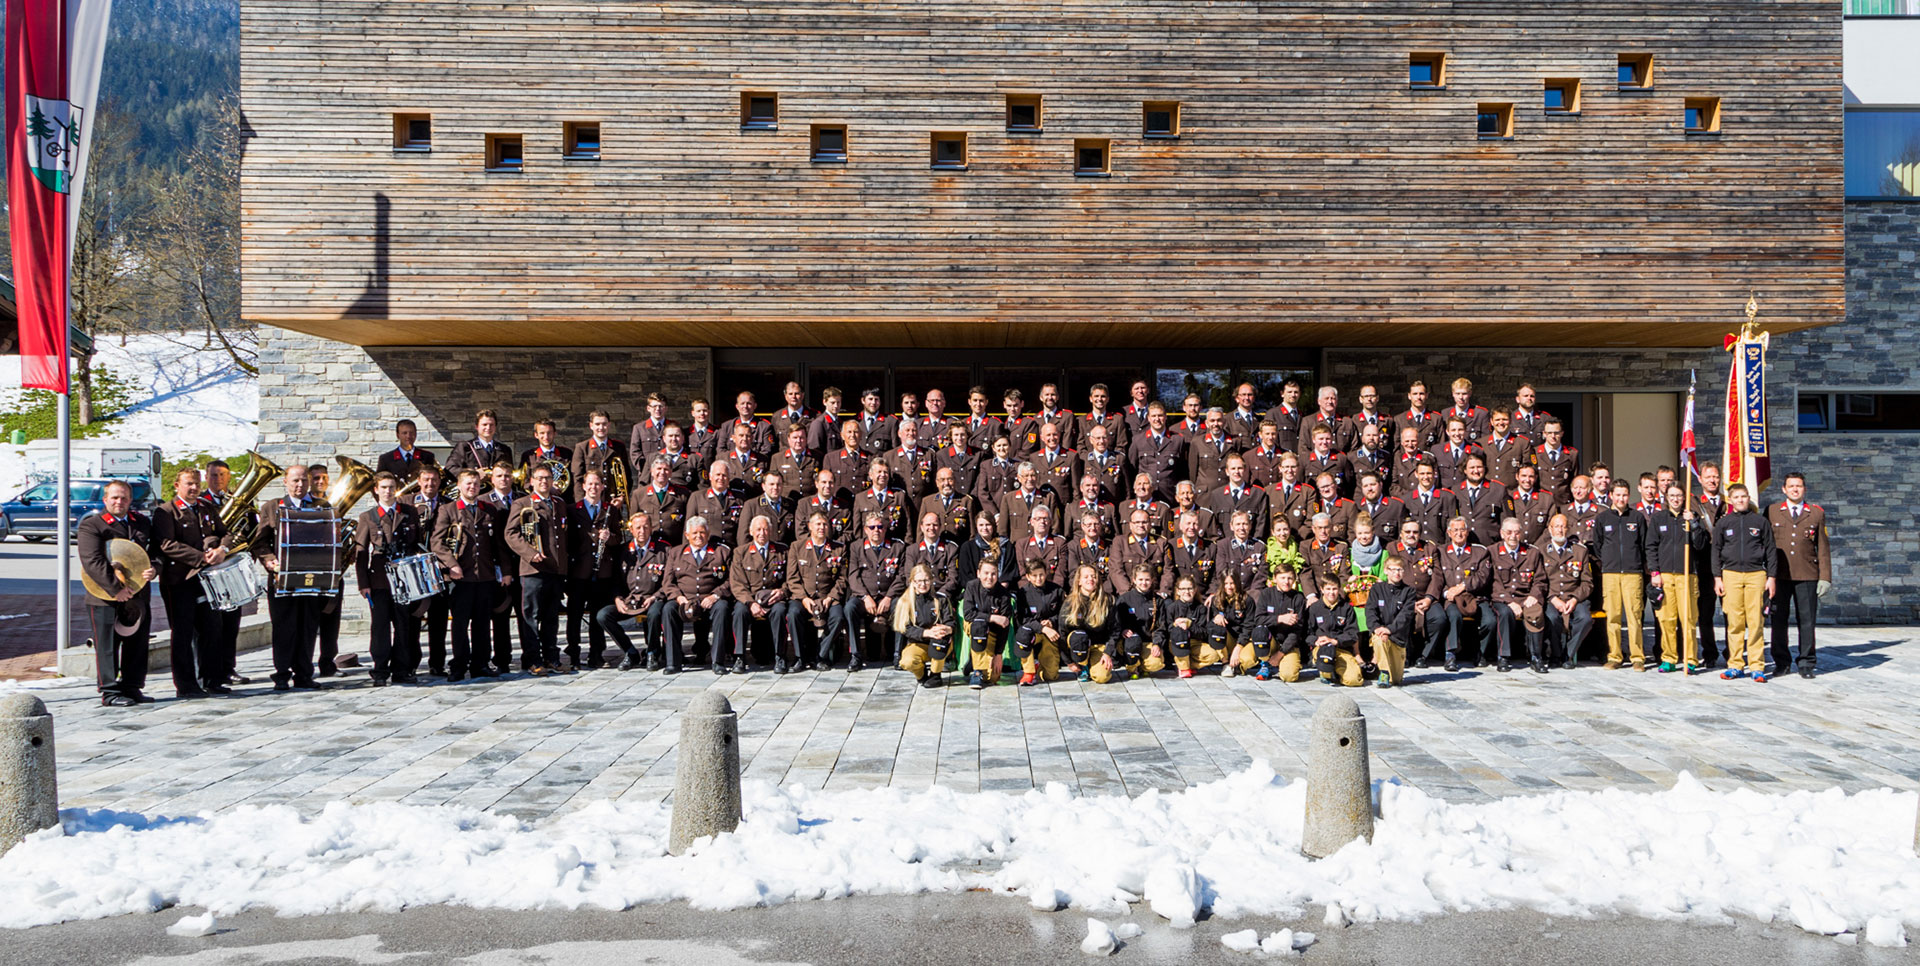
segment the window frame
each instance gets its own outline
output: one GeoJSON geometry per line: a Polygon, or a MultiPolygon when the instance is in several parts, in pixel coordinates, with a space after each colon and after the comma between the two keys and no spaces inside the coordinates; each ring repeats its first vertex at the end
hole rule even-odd
{"type": "Polygon", "coordinates": [[[602,123],[596,120],[563,121],[563,160],[596,161],[601,159],[602,123]],[[595,132],[592,151],[584,151],[580,150],[579,131],[590,128],[595,132]]]}
{"type": "Polygon", "coordinates": [[[1181,101],[1143,101],[1142,106],[1142,136],[1144,140],[1178,140],[1181,135],[1181,101]],[[1149,125],[1148,119],[1153,113],[1166,112],[1169,116],[1169,126],[1167,130],[1155,132],[1149,125]]]}
{"type": "Polygon", "coordinates": [[[1413,51],[1408,54],[1406,76],[1407,88],[1412,91],[1432,91],[1447,89],[1447,53],[1443,51],[1413,51]],[[1412,71],[1414,67],[1423,64],[1430,65],[1433,70],[1433,80],[1429,83],[1418,83],[1413,80],[1412,71]]]}
{"type": "Polygon", "coordinates": [[[1005,126],[1006,133],[1019,134],[1043,133],[1045,120],[1044,95],[1036,93],[1006,93],[1004,102],[1005,126]],[[1034,114],[1033,124],[1029,125],[1017,125],[1013,119],[1013,111],[1016,106],[1032,106],[1034,114]]]}
{"type": "Polygon", "coordinates": [[[1690,137],[1707,137],[1719,135],[1722,128],[1721,100],[1718,96],[1686,97],[1683,103],[1683,132],[1690,137]],[[1703,111],[1704,123],[1698,127],[1687,125],[1686,114],[1696,110],[1703,111]]]}
{"type": "MultiPolygon", "coordinates": [[[[1843,129],[1850,128],[1856,116],[1875,115],[1908,115],[1914,120],[1914,136],[1920,139],[1920,106],[1872,105],[1848,105],[1843,113],[1843,129]]],[[[1843,190],[1846,201],[1894,202],[1908,204],[1920,203],[1920,174],[1916,174],[1915,189],[1911,194],[1854,193],[1845,182],[1853,177],[1853,171],[1845,171],[1843,175],[1843,190]]],[[[1873,164],[1866,149],[1866,144],[1876,140],[1867,136],[1868,132],[1856,132],[1846,129],[1846,141],[1856,149],[1849,153],[1847,160],[1865,166],[1873,164]]],[[[1913,163],[1920,170],[1920,156],[1913,163]]]]}
{"type": "Polygon", "coordinates": [[[1482,102],[1476,104],[1476,138],[1481,141],[1509,141],[1514,139],[1514,105],[1510,102],[1482,102]],[[1501,133],[1493,134],[1482,133],[1479,129],[1478,117],[1489,113],[1494,114],[1501,120],[1501,133]]]}
{"type": "Polygon", "coordinates": [[[486,173],[515,174],[523,173],[526,165],[525,140],[524,135],[515,133],[490,133],[485,136],[485,169],[486,173]],[[516,145],[513,163],[506,163],[502,150],[503,146],[510,142],[516,145]]]}
{"type": "Polygon", "coordinates": [[[1076,177],[1110,177],[1112,168],[1112,149],[1111,138],[1075,138],[1073,145],[1073,172],[1076,177]],[[1097,169],[1087,167],[1082,164],[1082,150],[1099,149],[1102,154],[1102,165],[1097,169]]]}
{"type": "Polygon", "coordinates": [[[1913,428],[1841,427],[1840,420],[1848,416],[1873,416],[1872,410],[1885,409],[1882,397],[1893,396],[1909,398],[1920,404],[1920,389],[1889,390],[1884,387],[1851,388],[1847,387],[1799,389],[1796,395],[1796,413],[1795,428],[1797,433],[1828,435],[1901,435],[1920,434],[1920,419],[1916,419],[1913,428]],[[1815,404],[1820,425],[1806,425],[1806,414],[1802,411],[1810,402],[1815,404]],[[1865,413],[1853,411],[1849,404],[1858,399],[1870,400],[1872,409],[1865,413]]]}
{"type": "Polygon", "coordinates": [[[930,151],[929,160],[931,169],[938,171],[967,171],[970,161],[970,146],[967,132],[945,131],[930,132],[929,147],[930,151]],[[943,161],[939,155],[940,144],[944,141],[957,141],[960,146],[960,158],[959,162],[943,161]]]}
{"type": "Polygon", "coordinates": [[[432,152],[432,127],[431,114],[422,112],[395,112],[393,116],[393,150],[398,153],[422,154],[432,152]],[[415,122],[425,122],[428,126],[428,136],[424,140],[416,141],[411,137],[411,124],[415,122]]]}
{"type": "Polygon", "coordinates": [[[1651,52],[1622,52],[1617,54],[1616,71],[1616,87],[1618,92],[1635,94],[1650,92],[1655,89],[1654,78],[1655,58],[1651,52]],[[1635,69],[1636,84],[1618,84],[1618,67],[1629,65],[1635,69]]]}
{"type": "Polygon", "coordinates": [[[843,123],[818,123],[810,125],[809,140],[809,162],[815,164],[847,164],[850,152],[850,137],[849,126],[843,123]],[[823,152],[820,146],[821,132],[837,130],[840,134],[841,145],[838,152],[823,152]]]}
{"type": "Polygon", "coordinates": [[[740,97],[740,130],[745,131],[770,131],[777,130],[779,125],[779,96],[777,92],[767,91],[742,91],[740,97]],[[753,101],[758,98],[765,98],[773,101],[773,112],[770,120],[764,120],[756,117],[752,112],[753,101]]]}
{"type": "Polygon", "coordinates": [[[1563,78],[1548,78],[1543,81],[1543,109],[1548,116],[1578,116],[1581,111],[1581,83],[1579,78],[1563,78]],[[1545,105],[1545,92],[1556,90],[1564,90],[1565,102],[1560,108],[1545,105]]]}

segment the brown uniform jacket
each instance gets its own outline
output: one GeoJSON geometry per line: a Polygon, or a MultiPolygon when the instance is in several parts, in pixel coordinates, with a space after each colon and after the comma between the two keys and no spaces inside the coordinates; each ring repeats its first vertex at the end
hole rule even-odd
{"type": "Polygon", "coordinates": [[[1552,517],[1559,512],[1559,507],[1552,495],[1536,488],[1526,495],[1513,490],[1508,492],[1508,514],[1520,520],[1522,542],[1532,545],[1543,539],[1552,517]]]}
{"type": "Polygon", "coordinates": [[[1097,517],[1099,521],[1101,538],[1103,542],[1110,539],[1118,530],[1118,521],[1114,505],[1104,502],[1097,502],[1091,505],[1082,500],[1065,507],[1063,511],[1065,515],[1061,529],[1064,534],[1081,534],[1081,518],[1090,513],[1097,517]]]}
{"type": "Polygon", "coordinates": [[[1035,507],[1043,504],[1049,507],[1051,514],[1050,533],[1060,533],[1062,518],[1059,501],[1044,490],[1037,490],[1025,495],[1010,489],[1001,495],[996,511],[996,521],[1000,534],[1017,542],[1025,542],[1030,536],[1029,519],[1035,507]]]}
{"type": "Polygon", "coordinates": [[[750,417],[744,420],[737,416],[724,422],[718,428],[718,436],[721,448],[731,449],[734,426],[744,422],[750,429],[748,447],[762,461],[771,456],[777,445],[773,431],[773,424],[767,419],[756,417],[750,417]]]}
{"type": "Polygon", "coordinates": [[[1511,551],[1503,543],[1494,545],[1491,551],[1491,577],[1490,600],[1503,603],[1516,603],[1531,598],[1544,603],[1549,580],[1544,571],[1542,555],[1535,549],[1523,543],[1511,551]]]}
{"type": "Polygon", "coordinates": [[[1270,519],[1270,525],[1266,533],[1278,534],[1284,526],[1296,541],[1311,538],[1311,520],[1318,495],[1313,487],[1303,484],[1294,484],[1290,491],[1285,484],[1277,484],[1267,490],[1270,519]]]}
{"type": "Polygon", "coordinates": [[[589,517],[587,503],[578,500],[567,508],[569,577],[580,579],[608,579],[619,575],[619,546],[628,539],[618,508],[611,508],[603,501],[595,509],[593,516],[589,517]],[[600,565],[595,566],[596,547],[600,565]]]}
{"type": "Polygon", "coordinates": [[[990,458],[992,440],[1007,435],[1007,427],[1000,418],[991,416],[982,417],[978,419],[969,414],[962,418],[968,430],[968,443],[972,449],[990,458]]]}
{"type": "Polygon", "coordinates": [[[849,498],[867,485],[872,457],[863,450],[851,450],[840,448],[826,454],[822,466],[834,476],[836,491],[845,492],[849,498]]]}
{"type": "Polygon", "coordinates": [[[630,540],[622,544],[617,555],[617,563],[625,568],[625,597],[631,606],[643,613],[665,589],[669,557],[674,548],[660,540],[637,546],[630,540]]]}
{"type": "MultiPolygon", "coordinates": [[[[111,592],[121,589],[123,585],[114,571],[106,547],[109,540],[116,538],[131,540],[152,555],[156,548],[152,521],[137,510],[131,510],[126,517],[111,516],[104,511],[89,514],[81,519],[75,529],[78,559],[83,572],[102,588],[111,592]]],[[[107,607],[115,606],[115,602],[87,595],[89,605],[107,607]]],[[[133,600],[140,600],[151,595],[150,582],[133,595],[133,600]]]]}
{"type": "Polygon", "coordinates": [[[690,544],[684,544],[670,551],[667,569],[668,593],[671,600],[683,597],[697,606],[702,598],[713,594],[723,599],[730,597],[728,578],[732,555],[725,546],[709,541],[705,548],[704,559],[696,555],[690,544]]]}
{"type": "Polygon", "coordinates": [[[1149,593],[1164,595],[1171,592],[1171,573],[1167,542],[1153,535],[1151,530],[1145,543],[1128,536],[1116,537],[1109,547],[1110,583],[1116,593],[1124,593],[1130,586],[1132,570],[1143,564],[1152,568],[1154,576],[1154,585],[1144,589],[1149,593]]]}
{"type": "Polygon", "coordinates": [[[878,513],[887,525],[886,536],[891,540],[899,540],[912,529],[907,519],[908,507],[901,490],[889,489],[877,492],[868,487],[859,491],[853,501],[853,525],[856,535],[864,537],[865,520],[869,514],[878,513]]]}
{"type": "Polygon", "coordinates": [[[540,575],[565,576],[568,572],[567,505],[558,497],[541,498],[532,494],[515,500],[509,510],[505,522],[504,540],[519,559],[518,574],[523,577],[540,575]],[[531,539],[522,530],[530,522],[535,527],[531,539]],[[544,555],[544,559],[536,561],[535,555],[544,555]]]}
{"type": "Polygon", "coordinates": [[[733,547],[743,547],[752,542],[750,530],[753,519],[760,516],[768,517],[771,524],[769,540],[775,543],[788,543],[796,531],[796,503],[782,498],[777,504],[769,501],[763,493],[743,504],[734,533],[733,547]]]}
{"type": "Polygon", "coordinates": [[[1775,551],[1777,556],[1776,573],[1793,581],[1832,580],[1829,540],[1823,508],[1810,502],[1804,503],[1798,517],[1793,515],[1788,504],[1783,501],[1769,507],[1767,518],[1773,529],[1775,551]]]}
{"type": "MultiPolygon", "coordinates": [[[[465,469],[478,469],[484,475],[496,463],[514,464],[515,453],[512,446],[496,438],[490,446],[474,437],[453,446],[446,465],[449,472],[457,480],[458,471],[465,469]]],[[[483,478],[482,489],[488,485],[483,478]]]]}
{"type": "Polygon", "coordinates": [[[847,588],[848,555],[844,544],[831,540],[822,545],[815,545],[805,538],[790,545],[787,558],[787,593],[792,600],[813,599],[830,605],[839,603],[846,598],[847,588]]]}
{"type": "Polygon", "coordinates": [[[1424,542],[1414,547],[1409,547],[1397,540],[1389,544],[1387,554],[1402,560],[1403,572],[1402,583],[1422,596],[1438,600],[1443,589],[1439,582],[1438,549],[1433,543],[1424,542]]]}
{"type": "Polygon", "coordinates": [[[1015,572],[1024,576],[1029,561],[1037,559],[1046,564],[1049,583],[1062,583],[1067,575],[1063,574],[1066,556],[1066,539],[1051,535],[1030,534],[1014,544],[1015,572]]]}
{"type": "Polygon", "coordinates": [[[1191,578],[1199,595],[1204,598],[1210,593],[1215,581],[1216,563],[1212,546],[1203,537],[1197,543],[1189,544],[1179,537],[1168,544],[1168,557],[1171,573],[1168,581],[1170,586],[1182,577],[1191,578]]]}
{"type": "Polygon", "coordinates": [[[418,552],[428,542],[418,511],[410,504],[397,502],[391,510],[383,512],[377,503],[359,515],[355,531],[355,570],[358,586],[364,590],[391,591],[386,569],[388,562],[418,552]]]}
{"type": "Polygon", "coordinates": [[[1229,573],[1233,575],[1243,596],[1266,585],[1270,575],[1265,542],[1259,539],[1251,539],[1237,546],[1233,537],[1226,537],[1212,543],[1213,561],[1213,585],[1206,589],[1209,593],[1220,591],[1223,577],[1229,573]]]}
{"type": "Polygon", "coordinates": [[[815,512],[825,513],[829,521],[828,539],[844,547],[857,538],[857,525],[854,518],[851,500],[837,499],[828,494],[816,494],[801,503],[795,513],[795,544],[806,539],[808,521],[815,512]]]}
{"type": "Polygon", "coordinates": [[[1557,501],[1564,504],[1572,500],[1571,482],[1579,473],[1579,452],[1574,446],[1563,446],[1558,452],[1551,452],[1542,444],[1534,448],[1534,464],[1537,468],[1537,486],[1553,494],[1557,501]]]}
{"type": "Polygon", "coordinates": [[[499,513],[490,505],[481,501],[454,500],[441,504],[435,515],[430,541],[431,551],[448,570],[458,567],[462,574],[456,579],[462,582],[488,582],[497,580],[495,552],[499,545],[499,513]],[[458,553],[449,545],[457,526],[459,535],[458,553]]]}
{"type": "Polygon", "coordinates": [[[919,519],[931,512],[940,516],[940,533],[943,538],[957,543],[966,539],[972,534],[974,517],[978,514],[978,504],[963,491],[956,491],[949,499],[936,492],[929,493],[920,500],[915,516],[915,525],[917,529],[919,519]]]}
{"type": "Polygon", "coordinates": [[[1088,433],[1096,424],[1107,428],[1109,450],[1117,454],[1126,452],[1130,437],[1129,427],[1123,411],[1109,410],[1103,414],[1096,415],[1090,411],[1077,417],[1076,442],[1084,449],[1089,449],[1088,433]]]}
{"type": "Polygon", "coordinates": [[[1436,485],[1441,488],[1455,489],[1465,481],[1466,462],[1470,457],[1479,456],[1485,461],[1485,453],[1477,444],[1469,442],[1462,445],[1457,453],[1449,443],[1443,441],[1433,446],[1429,451],[1436,469],[1436,485]]]}
{"type": "Polygon", "coordinates": [[[153,560],[162,586],[173,586],[193,579],[202,570],[205,552],[226,543],[227,530],[215,508],[203,500],[186,505],[176,499],[158,507],[151,521],[155,553],[153,560]]]}
{"type": "Polygon", "coordinates": [[[1400,525],[1408,517],[1408,511],[1404,502],[1396,497],[1385,496],[1376,504],[1369,504],[1363,501],[1354,503],[1354,518],[1364,511],[1371,517],[1373,530],[1382,542],[1391,543],[1398,539],[1400,525]]]}
{"type": "MultiPolygon", "coordinates": [[[[1466,595],[1486,600],[1492,579],[1490,555],[1485,547],[1476,545],[1456,546],[1449,543],[1440,547],[1438,554],[1438,574],[1442,590],[1464,584],[1466,595]]],[[[1455,600],[1465,611],[1466,605],[1457,596],[1455,600]]]]}
{"type": "Polygon", "coordinates": [[[910,507],[916,505],[921,497],[932,490],[935,465],[935,449],[917,448],[910,453],[900,447],[887,452],[885,459],[890,473],[889,485],[901,493],[904,505],[910,507]]]}
{"type": "Polygon", "coordinates": [[[1342,495],[1350,494],[1353,490],[1355,481],[1351,463],[1343,452],[1333,451],[1323,457],[1309,451],[1301,457],[1301,479],[1310,485],[1317,485],[1318,476],[1323,473],[1331,474],[1335,484],[1342,495]]]}
{"type": "MultiPolygon", "coordinates": [[[[1342,584],[1351,573],[1351,561],[1348,544],[1338,539],[1333,539],[1324,545],[1314,540],[1307,540],[1300,543],[1299,548],[1307,572],[1314,580],[1312,596],[1318,596],[1318,580],[1331,579],[1342,584]]],[[[1303,579],[1302,586],[1308,585],[1303,579]]]]}
{"type": "Polygon", "coordinates": [[[786,598],[788,547],[783,543],[775,542],[765,545],[764,551],[748,541],[739,545],[732,554],[728,574],[730,597],[743,605],[752,602],[767,606],[786,598]]]}
{"type": "Polygon", "coordinates": [[[1464,482],[1453,491],[1458,514],[1466,518],[1470,531],[1479,543],[1490,546],[1499,541],[1499,526],[1511,510],[1506,487],[1496,481],[1484,480],[1478,488],[1464,482]]]}
{"type": "Polygon", "coordinates": [[[688,495],[686,490],[670,484],[664,492],[655,490],[650,482],[633,491],[630,512],[647,512],[653,539],[673,545],[678,543],[683,533],[688,495]]]}
{"type": "Polygon", "coordinates": [[[1187,478],[1193,481],[1197,493],[1207,493],[1225,484],[1224,464],[1227,456],[1238,451],[1230,437],[1226,436],[1215,438],[1202,435],[1187,439],[1188,474],[1187,478]]]}
{"type": "Polygon", "coordinates": [[[962,582],[957,563],[959,545],[951,540],[941,539],[932,545],[917,541],[907,545],[902,555],[901,572],[909,577],[915,566],[924,564],[929,567],[934,580],[934,589],[939,592],[952,594],[960,587],[962,582]]]}
{"type": "Polygon", "coordinates": [[[376,472],[389,472],[404,483],[410,481],[423,465],[437,465],[434,454],[422,448],[415,447],[410,454],[398,448],[381,453],[376,461],[376,472]]]}
{"type": "MultiPolygon", "coordinates": [[[[610,500],[614,496],[613,484],[607,466],[615,457],[619,458],[626,476],[626,485],[630,487],[641,484],[645,478],[637,475],[636,464],[626,443],[610,437],[605,444],[596,446],[590,437],[573,448],[568,462],[573,484],[568,493],[578,493],[581,480],[587,471],[597,471],[601,476],[604,486],[604,492],[610,500]]],[[[626,496],[623,492],[619,496],[620,502],[625,502],[626,496]]]]}
{"type": "Polygon", "coordinates": [[[628,441],[628,452],[635,458],[635,464],[629,468],[640,477],[632,482],[637,484],[646,478],[647,470],[646,464],[661,450],[663,443],[662,438],[666,423],[670,420],[663,419],[658,422],[649,419],[639,421],[633,424],[628,441]]]}
{"type": "Polygon", "coordinates": [[[1103,540],[1088,541],[1084,536],[1077,536],[1066,540],[1063,577],[1069,580],[1081,565],[1092,566],[1101,576],[1103,581],[1110,581],[1112,574],[1112,560],[1109,545],[1103,540]]]}
{"type": "Polygon", "coordinates": [[[1446,539],[1446,522],[1454,516],[1459,515],[1455,495],[1450,490],[1436,489],[1426,496],[1412,491],[1402,498],[1407,510],[1408,517],[1421,523],[1421,539],[1426,542],[1438,544],[1446,539]]]}
{"type": "Polygon", "coordinates": [[[936,477],[939,469],[946,468],[951,470],[954,478],[956,490],[961,493],[972,494],[978,479],[983,452],[969,447],[956,452],[952,446],[944,446],[935,451],[934,464],[936,477]]]}
{"type": "Polygon", "coordinates": [[[1536,549],[1540,556],[1541,569],[1546,578],[1546,599],[1570,599],[1578,602],[1590,599],[1593,588],[1593,570],[1590,551],[1584,543],[1570,534],[1566,546],[1556,549],[1549,540],[1536,549]]]}
{"type": "Polygon", "coordinates": [[[1333,451],[1338,452],[1347,450],[1358,438],[1355,428],[1346,418],[1336,415],[1330,418],[1324,416],[1317,410],[1301,418],[1295,450],[1303,455],[1311,451],[1313,430],[1317,426],[1324,425],[1328,427],[1333,451]]]}
{"type": "Polygon", "coordinates": [[[745,502],[737,492],[730,488],[716,493],[709,485],[687,497],[686,518],[703,517],[707,523],[711,541],[725,545],[733,541],[737,533],[739,522],[745,502]]]}
{"type": "Polygon", "coordinates": [[[1241,488],[1237,497],[1230,487],[1225,485],[1205,495],[1206,504],[1213,511],[1212,530],[1208,535],[1216,540],[1232,538],[1232,517],[1235,512],[1247,512],[1250,524],[1250,538],[1257,541],[1265,539],[1274,524],[1270,507],[1270,498],[1267,490],[1250,483],[1241,488]]]}
{"type": "Polygon", "coordinates": [[[1417,429],[1420,449],[1425,450],[1430,448],[1444,436],[1444,425],[1435,411],[1417,412],[1411,409],[1392,416],[1392,431],[1385,438],[1393,448],[1398,449],[1402,430],[1408,427],[1417,429]]]}
{"type": "Polygon", "coordinates": [[[997,508],[1002,495],[1016,488],[1017,461],[1011,460],[1000,461],[989,456],[981,459],[972,493],[983,508],[992,509],[997,508]]]}
{"type": "MultiPolygon", "coordinates": [[[[796,425],[800,426],[804,434],[809,431],[816,418],[815,412],[803,406],[796,410],[783,407],[772,415],[769,420],[772,438],[775,449],[783,448],[788,444],[790,430],[796,425]]],[[[803,439],[803,446],[810,444],[803,439]]]]}
{"type": "MultiPolygon", "coordinates": [[[[1121,451],[1110,448],[1103,453],[1087,450],[1080,453],[1080,476],[1085,477],[1091,476],[1098,480],[1102,499],[1109,503],[1117,502],[1131,491],[1131,482],[1128,476],[1127,462],[1121,451]]],[[[1076,493],[1080,481],[1076,480],[1076,493]]]]}
{"type": "Polygon", "coordinates": [[[1507,437],[1495,437],[1490,435],[1481,441],[1482,451],[1486,460],[1488,477],[1497,481],[1510,488],[1515,485],[1517,471],[1521,466],[1533,465],[1535,453],[1532,445],[1526,437],[1515,434],[1510,429],[1507,437]]]}
{"type": "Polygon", "coordinates": [[[863,540],[851,548],[847,577],[848,599],[871,597],[877,601],[890,597],[897,598],[905,584],[905,573],[901,566],[906,546],[900,541],[889,539],[876,545],[863,540]]]}
{"type": "Polygon", "coordinates": [[[1157,438],[1148,430],[1134,434],[1131,438],[1128,451],[1134,472],[1147,474],[1152,481],[1154,497],[1163,500],[1171,500],[1175,484],[1182,478],[1187,468],[1186,451],[1187,439],[1169,429],[1157,438]]]}

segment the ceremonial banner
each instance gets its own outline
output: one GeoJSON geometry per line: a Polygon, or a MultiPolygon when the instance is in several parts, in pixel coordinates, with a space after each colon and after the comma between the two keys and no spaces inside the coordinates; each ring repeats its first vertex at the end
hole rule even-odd
{"type": "Polygon", "coordinates": [[[1697,373],[1690,371],[1690,378],[1681,433],[1680,461],[1682,465],[1688,468],[1694,478],[1699,477],[1699,467],[1695,426],[1695,398],[1697,379],[1697,373]]]}
{"type": "Polygon", "coordinates": [[[1738,335],[1727,335],[1724,346],[1732,355],[1726,407],[1722,463],[1726,485],[1743,484],[1757,497],[1770,478],[1770,464],[1767,429],[1764,373],[1769,334],[1755,331],[1750,321],[1738,335]]]}
{"type": "Polygon", "coordinates": [[[112,0],[7,0],[5,67],[5,152],[13,265],[19,323],[22,387],[67,392],[67,296],[72,230],[79,211],[87,141],[112,0]]]}

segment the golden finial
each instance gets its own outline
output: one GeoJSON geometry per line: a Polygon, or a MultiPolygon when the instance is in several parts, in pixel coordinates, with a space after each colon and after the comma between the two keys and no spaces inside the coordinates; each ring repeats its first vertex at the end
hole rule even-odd
{"type": "Polygon", "coordinates": [[[1749,299],[1744,309],[1746,319],[1741,328],[1740,336],[1742,340],[1748,340],[1755,337],[1756,325],[1756,319],[1759,309],[1756,294],[1750,290],[1749,299]]]}

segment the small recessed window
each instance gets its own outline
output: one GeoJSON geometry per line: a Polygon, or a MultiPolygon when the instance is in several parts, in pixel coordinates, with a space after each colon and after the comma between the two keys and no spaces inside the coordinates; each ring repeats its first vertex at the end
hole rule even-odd
{"type": "Polygon", "coordinates": [[[1513,108],[1512,104],[1497,104],[1483,103],[1478,105],[1478,137],[1483,140],[1512,138],[1512,122],[1513,108]]]}
{"type": "Polygon", "coordinates": [[[769,130],[777,128],[778,112],[777,94],[768,92],[749,92],[741,94],[741,129],[769,130]]]}
{"type": "Polygon", "coordinates": [[[811,161],[818,163],[844,163],[847,159],[847,128],[843,125],[813,125],[811,131],[811,161]]]}
{"type": "Polygon", "coordinates": [[[1623,53],[1618,56],[1618,87],[1622,90],[1640,90],[1651,89],[1653,85],[1652,78],[1653,59],[1651,54],[1639,53],[1623,53]]]}
{"type": "Polygon", "coordinates": [[[394,119],[394,149],[401,151],[429,151],[431,147],[431,123],[430,116],[426,114],[395,114],[394,119]]]}
{"type": "Polygon", "coordinates": [[[1143,123],[1144,137],[1152,139],[1171,139],[1179,137],[1180,107],[1179,102],[1145,102],[1143,106],[1143,123]]]}
{"type": "Polygon", "coordinates": [[[1042,122],[1041,111],[1041,95],[1033,94],[1008,94],[1006,98],[1006,127],[1009,132],[1021,132],[1040,131],[1042,122]]]}
{"type": "Polygon", "coordinates": [[[497,172],[520,172],[523,168],[523,144],[521,136],[517,134],[489,134],[487,138],[487,170],[497,172]]]}
{"type": "Polygon", "coordinates": [[[1079,139],[1074,142],[1075,174],[1083,176],[1104,176],[1110,173],[1110,158],[1109,141],[1105,139],[1079,139]]]}
{"type": "Polygon", "coordinates": [[[569,159],[582,160],[597,160],[600,156],[600,127],[598,122],[567,122],[564,129],[565,157],[569,159]]]}
{"type": "Polygon", "coordinates": [[[931,167],[940,170],[965,170],[967,166],[967,143],[966,134],[961,132],[936,132],[931,135],[931,167]]]}
{"type": "Polygon", "coordinates": [[[1416,53],[1410,54],[1408,77],[1409,86],[1418,90],[1445,87],[1445,54],[1437,52],[1416,53]]]}
{"type": "Polygon", "coordinates": [[[1578,79],[1549,79],[1544,84],[1544,107],[1546,112],[1552,114],[1571,114],[1579,112],[1580,86],[1578,79]]]}
{"type": "Polygon", "coordinates": [[[1684,103],[1684,119],[1686,134],[1708,134],[1717,133],[1720,129],[1720,102],[1718,98],[1688,98],[1684,103]]]}

